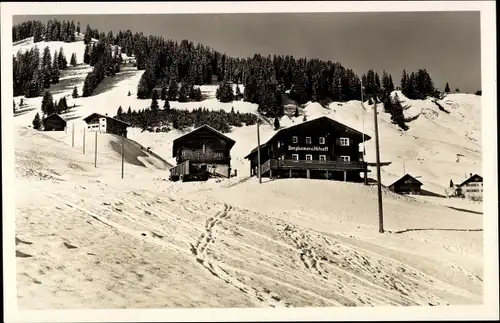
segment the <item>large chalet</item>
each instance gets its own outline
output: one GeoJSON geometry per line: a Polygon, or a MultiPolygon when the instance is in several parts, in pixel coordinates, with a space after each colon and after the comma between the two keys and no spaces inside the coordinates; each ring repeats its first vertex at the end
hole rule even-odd
{"type": "MultiPolygon", "coordinates": [[[[261,176],[276,177],[300,177],[321,179],[335,179],[347,181],[361,181],[360,173],[364,173],[365,178],[368,171],[367,164],[363,159],[363,154],[359,148],[360,144],[370,139],[371,137],[325,116],[279,130],[269,141],[261,145],[260,150],[261,176]]],[[[250,160],[250,176],[258,175],[258,149],[254,148],[245,158],[250,160]]]]}
{"type": "Polygon", "coordinates": [[[230,177],[231,171],[231,160],[230,151],[236,142],[208,125],[203,125],[184,135],[173,140],[172,157],[176,159],[177,165],[170,170],[172,180],[176,180],[180,179],[185,180],[189,177],[193,179],[206,179],[210,175],[226,177],[230,177]]]}

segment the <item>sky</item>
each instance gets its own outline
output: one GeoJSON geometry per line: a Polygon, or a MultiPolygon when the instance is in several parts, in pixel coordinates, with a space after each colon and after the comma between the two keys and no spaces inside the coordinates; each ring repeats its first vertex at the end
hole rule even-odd
{"type": "Polygon", "coordinates": [[[78,15],[36,16],[13,16],[13,24],[27,20],[47,20],[52,19],[80,21],[82,31],[89,25],[104,32],[130,29],[133,33],[138,32],[180,41],[184,39],[201,43],[232,56],[248,57],[254,54],[289,54],[298,57],[316,58],[338,62],[360,75],[372,69],[380,74],[384,70],[391,74],[394,82],[398,84],[404,68],[408,72],[426,69],[438,89],[443,89],[448,81],[451,88],[473,93],[481,88],[480,12],[459,12],[448,11],[443,12],[295,13],[191,14],[78,15]]]}

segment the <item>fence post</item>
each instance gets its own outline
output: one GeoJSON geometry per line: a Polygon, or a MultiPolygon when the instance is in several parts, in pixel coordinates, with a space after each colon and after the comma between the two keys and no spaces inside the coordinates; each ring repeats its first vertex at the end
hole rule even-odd
{"type": "Polygon", "coordinates": [[[84,127],[83,130],[83,154],[85,154],[86,146],[86,137],[85,139],[86,133],[86,127],[84,127]]]}
{"type": "Polygon", "coordinates": [[[122,137],[121,154],[121,177],[123,180],[124,176],[124,143],[125,141],[123,135],[122,137]]]}
{"type": "Polygon", "coordinates": [[[95,134],[95,159],[94,166],[97,167],[97,145],[98,135],[98,131],[96,131],[95,134]]]}
{"type": "Polygon", "coordinates": [[[75,128],[73,123],[72,128],[72,147],[74,147],[74,140],[75,128]]]}

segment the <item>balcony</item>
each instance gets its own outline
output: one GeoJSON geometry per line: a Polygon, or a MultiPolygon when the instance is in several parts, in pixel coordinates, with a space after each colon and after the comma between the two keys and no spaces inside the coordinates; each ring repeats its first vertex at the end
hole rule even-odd
{"type": "Polygon", "coordinates": [[[220,152],[213,152],[191,151],[183,151],[182,155],[177,158],[177,163],[181,163],[188,160],[194,163],[225,163],[230,161],[230,157],[226,156],[220,152]]]}
{"type": "Polygon", "coordinates": [[[313,160],[309,161],[303,160],[280,160],[272,159],[270,162],[270,168],[274,170],[283,169],[301,169],[322,170],[345,171],[363,171],[367,170],[367,163],[359,161],[351,161],[331,160],[323,161],[313,160]]]}

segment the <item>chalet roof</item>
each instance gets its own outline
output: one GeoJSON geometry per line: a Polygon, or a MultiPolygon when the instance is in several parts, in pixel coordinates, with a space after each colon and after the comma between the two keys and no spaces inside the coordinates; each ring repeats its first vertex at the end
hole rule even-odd
{"type": "Polygon", "coordinates": [[[118,122],[128,126],[132,126],[130,124],[121,120],[111,117],[97,113],[93,113],[88,116],[82,119],[88,123],[88,119],[89,120],[95,116],[102,117],[108,119],[112,119],[118,122]]]}
{"type": "MultiPolygon", "coordinates": [[[[320,116],[322,117],[315,118],[301,123],[296,125],[281,129],[274,134],[265,144],[261,144],[260,148],[262,149],[267,146],[271,142],[272,142],[274,138],[281,134],[285,133],[292,129],[308,124],[320,121],[327,121],[334,125],[340,126],[360,136],[363,136],[363,133],[357,130],[343,124],[335,120],[334,120],[327,116],[320,116]]],[[[250,158],[253,154],[257,152],[257,146],[244,158],[250,158]]],[[[365,142],[371,139],[371,137],[364,133],[365,142]]]]}
{"type": "Polygon", "coordinates": [[[175,150],[176,143],[184,138],[197,132],[203,129],[204,129],[208,130],[221,138],[229,144],[229,150],[233,147],[236,142],[232,139],[225,135],[221,132],[206,124],[205,124],[179,137],[173,140],[173,144],[174,150],[173,148],[172,153],[174,158],[176,154],[176,148],[175,150]]]}
{"type": "Polygon", "coordinates": [[[421,185],[423,185],[423,183],[419,181],[415,178],[409,174],[406,174],[400,178],[390,185],[389,186],[389,187],[393,187],[398,184],[402,183],[407,180],[409,179],[413,181],[415,183],[421,185]]]}
{"type": "Polygon", "coordinates": [[[42,119],[42,121],[44,121],[50,118],[54,118],[55,117],[60,119],[65,122],[66,122],[66,120],[58,114],[56,113],[54,113],[42,119]]]}
{"type": "Polygon", "coordinates": [[[476,179],[478,179],[482,182],[483,181],[483,177],[477,174],[475,174],[471,176],[470,177],[460,184],[458,186],[460,187],[467,184],[472,181],[476,179]]]}

